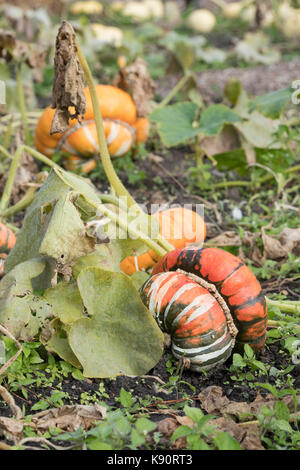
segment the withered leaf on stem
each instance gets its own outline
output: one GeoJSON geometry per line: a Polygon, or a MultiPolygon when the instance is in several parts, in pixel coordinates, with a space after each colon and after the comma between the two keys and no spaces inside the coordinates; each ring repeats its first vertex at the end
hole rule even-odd
{"type": "Polygon", "coordinates": [[[149,74],[146,63],[143,59],[137,58],[132,64],[120,70],[114,79],[113,85],[118,87],[130,93],[136,106],[138,117],[146,117],[149,112],[148,106],[149,102],[153,97],[156,86],[149,74]]]}
{"type": "Polygon", "coordinates": [[[83,72],[77,54],[77,49],[75,41],[75,35],[70,25],[65,21],[63,21],[56,38],[56,51],[54,60],[55,74],[53,83],[52,98],[52,107],[56,109],[51,128],[50,135],[57,133],[64,133],[69,127],[69,118],[80,120],[84,114],[86,109],[86,102],[84,93],[83,72]],[[73,115],[68,107],[75,107],[73,115]]]}

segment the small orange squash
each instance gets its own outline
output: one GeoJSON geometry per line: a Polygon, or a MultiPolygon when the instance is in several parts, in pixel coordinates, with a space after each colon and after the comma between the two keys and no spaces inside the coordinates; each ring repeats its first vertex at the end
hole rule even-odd
{"type": "MultiPolygon", "coordinates": [[[[130,95],[126,92],[114,86],[106,85],[96,85],[96,90],[102,114],[104,129],[107,141],[109,153],[113,157],[119,157],[124,155],[136,144],[147,140],[149,129],[149,122],[147,118],[137,118],[137,113],[135,105],[130,95]]],[[[50,158],[57,151],[62,150],[64,154],[76,156],[82,158],[89,158],[99,152],[98,141],[92,104],[89,89],[86,87],[84,91],[86,98],[86,111],[83,122],[79,125],[75,119],[70,119],[69,124],[70,128],[63,134],[55,134],[50,136],[51,123],[55,112],[50,106],[45,109],[37,124],[34,141],[36,149],[50,158]]]]}
{"type": "MultiPolygon", "coordinates": [[[[152,216],[159,220],[160,230],[160,234],[174,246],[174,248],[182,248],[193,243],[200,244],[205,240],[206,234],[206,227],[203,218],[195,212],[189,209],[182,207],[178,207],[159,212],[152,216]]],[[[131,276],[135,271],[146,270],[152,267],[158,262],[160,258],[152,249],[147,252],[138,256],[131,256],[124,259],[120,265],[122,271],[131,276]]]]}

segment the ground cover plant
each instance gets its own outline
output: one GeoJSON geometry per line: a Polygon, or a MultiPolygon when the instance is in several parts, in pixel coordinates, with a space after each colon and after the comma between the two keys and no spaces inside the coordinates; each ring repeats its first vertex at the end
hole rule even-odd
{"type": "Polygon", "coordinates": [[[0,151],[1,155],[0,248],[0,449],[179,450],[295,450],[300,448],[299,416],[300,378],[300,287],[299,105],[298,56],[300,5],[295,1],[233,2],[217,1],[181,2],[150,0],[139,2],[47,2],[41,5],[28,1],[0,4],[0,151]]]}

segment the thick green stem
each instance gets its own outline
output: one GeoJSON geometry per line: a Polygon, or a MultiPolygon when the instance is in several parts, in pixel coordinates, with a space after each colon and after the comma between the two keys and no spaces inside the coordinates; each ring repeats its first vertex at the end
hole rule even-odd
{"type": "Polygon", "coordinates": [[[16,151],[8,173],[8,178],[6,182],[0,203],[0,213],[7,209],[11,195],[14,182],[16,174],[19,164],[20,160],[23,150],[23,146],[20,146],[16,151]]]}
{"type": "Polygon", "coordinates": [[[6,150],[8,148],[12,133],[13,126],[13,122],[14,120],[13,115],[12,115],[9,122],[5,135],[4,142],[4,146],[6,150]]]}
{"type": "Polygon", "coordinates": [[[242,186],[247,187],[251,186],[252,183],[247,181],[226,181],[219,183],[211,185],[210,184],[211,189],[219,189],[233,187],[237,187],[242,186]]]}
{"type": "Polygon", "coordinates": [[[266,298],[268,308],[269,307],[276,307],[278,308],[282,311],[288,313],[292,313],[296,315],[296,316],[300,316],[300,305],[294,304],[289,303],[289,301],[277,301],[266,298]]]}
{"type": "Polygon", "coordinates": [[[16,77],[18,94],[19,104],[22,122],[23,122],[25,135],[25,143],[29,145],[30,139],[30,135],[29,131],[28,124],[26,109],[25,100],[22,82],[22,73],[21,75],[22,64],[18,63],[16,67],[16,77]]]}
{"type": "Polygon", "coordinates": [[[37,187],[30,187],[22,198],[14,205],[8,208],[1,213],[0,214],[1,218],[8,218],[23,210],[30,205],[34,198],[35,192],[36,194],[37,187]]]}
{"type": "Polygon", "coordinates": [[[116,214],[105,206],[100,204],[96,205],[91,201],[87,201],[97,209],[101,211],[105,215],[115,222],[122,228],[127,231],[130,235],[136,239],[140,239],[151,249],[161,257],[163,257],[166,251],[160,247],[156,242],[148,237],[142,232],[138,230],[134,227],[132,227],[130,223],[128,225],[128,221],[123,219],[120,215],[116,214]]]}
{"type": "Polygon", "coordinates": [[[185,74],[178,82],[175,86],[161,102],[157,105],[156,109],[158,109],[162,108],[168,104],[177,94],[183,87],[191,77],[191,74],[187,72],[185,74]]]}
{"type": "Polygon", "coordinates": [[[4,146],[0,145],[0,152],[7,158],[12,159],[12,156],[11,155],[4,146]]]}
{"type": "Polygon", "coordinates": [[[94,81],[90,69],[76,38],[77,55],[82,68],[85,74],[87,81],[90,93],[94,114],[100,152],[100,156],[104,171],[111,185],[119,196],[127,197],[127,203],[128,207],[136,204],[136,202],[124,186],[117,175],[112,164],[106,141],[105,133],[104,131],[102,115],[94,81]]]}
{"type": "MultiPolygon", "coordinates": [[[[126,198],[127,206],[130,207],[134,205],[139,206],[120,180],[116,173],[112,164],[106,141],[101,110],[100,107],[95,85],[91,72],[87,62],[76,38],[77,55],[86,77],[92,102],[97,133],[100,152],[100,156],[104,171],[112,187],[118,196],[126,198]]],[[[174,249],[173,245],[172,245],[160,235],[158,235],[157,240],[158,242],[165,250],[170,251],[174,249]]]]}

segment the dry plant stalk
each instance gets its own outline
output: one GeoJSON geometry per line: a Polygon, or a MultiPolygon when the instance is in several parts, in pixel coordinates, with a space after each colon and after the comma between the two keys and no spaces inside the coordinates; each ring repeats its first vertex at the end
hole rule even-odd
{"type": "Polygon", "coordinates": [[[86,102],[84,92],[83,72],[77,54],[77,49],[75,41],[75,35],[69,24],[65,21],[63,21],[56,38],[56,51],[54,60],[55,74],[53,83],[52,98],[52,107],[56,109],[51,128],[50,135],[57,133],[64,133],[69,127],[69,118],[80,120],[86,110],[86,102]],[[73,114],[68,108],[75,108],[73,114]]]}

